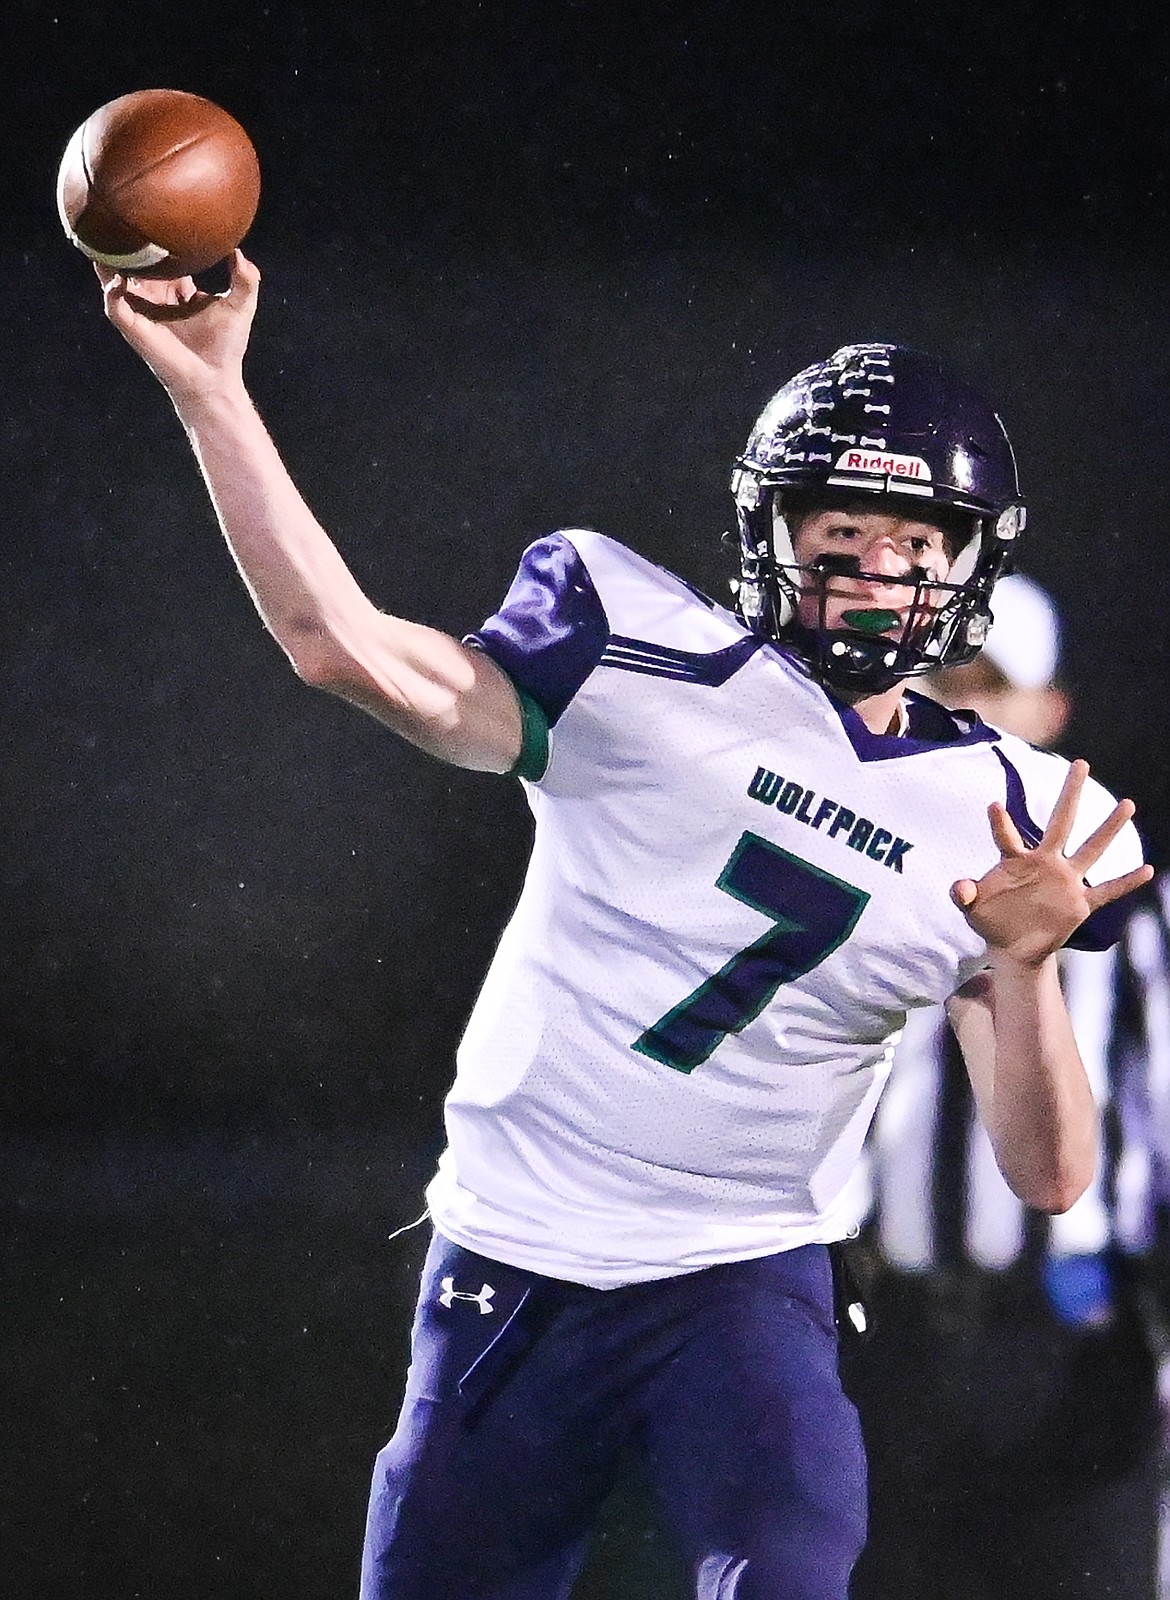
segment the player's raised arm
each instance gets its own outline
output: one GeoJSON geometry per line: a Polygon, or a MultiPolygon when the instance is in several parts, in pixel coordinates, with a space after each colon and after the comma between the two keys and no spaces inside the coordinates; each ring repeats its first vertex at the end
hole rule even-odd
{"type": "Polygon", "coordinates": [[[1097,1157],[1097,1116],[1062,994],[1055,954],[1092,912],[1149,881],[1154,871],[1148,865],[1089,887],[1084,877],[1134,816],[1133,802],[1124,799],[1075,851],[1065,854],[1088,769],[1086,762],[1074,761],[1040,843],[1029,850],[1002,803],[988,808],[992,832],[1001,853],[1000,862],[978,882],[966,878],[953,885],[952,897],[988,946],[990,969],[951,999],[948,1009],[1001,1170],[1017,1196],[1038,1210],[1067,1211],[1091,1182],[1097,1157]]]}
{"type": "Polygon", "coordinates": [[[381,613],[364,594],[294,484],[246,391],[241,368],[256,307],[260,274],[238,249],[232,257],[230,286],[223,295],[209,295],[190,280],[134,280],[99,266],[108,318],[160,379],[188,433],[227,543],[264,622],[303,679],[360,706],[420,748],[457,765],[504,772],[516,762],[521,746],[521,716],[515,690],[493,661],[439,631],[381,613]]]}

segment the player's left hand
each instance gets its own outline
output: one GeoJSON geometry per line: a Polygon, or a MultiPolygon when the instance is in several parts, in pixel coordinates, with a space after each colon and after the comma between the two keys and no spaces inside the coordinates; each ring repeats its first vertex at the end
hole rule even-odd
{"type": "Polygon", "coordinates": [[[1037,966],[1065,944],[1078,926],[1094,911],[1148,882],[1154,874],[1149,864],[1090,888],[1083,877],[1132,818],[1135,810],[1132,800],[1120,800],[1112,812],[1071,855],[1064,854],[1089,766],[1082,760],[1073,761],[1042,838],[1034,848],[1028,848],[1002,802],[990,805],[988,816],[1001,859],[981,880],[960,879],[952,886],[951,896],[970,924],[991,949],[1025,965],[1037,966]]]}

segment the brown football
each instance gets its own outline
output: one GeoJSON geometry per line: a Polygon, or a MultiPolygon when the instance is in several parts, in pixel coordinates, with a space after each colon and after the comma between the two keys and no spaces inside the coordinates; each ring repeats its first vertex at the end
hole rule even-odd
{"type": "Polygon", "coordinates": [[[79,126],[69,141],[58,172],[57,199],[62,223],[70,240],[91,259],[137,277],[172,278],[198,273],[222,260],[239,244],[253,221],[259,198],[259,165],[253,145],[241,125],[221,107],[200,96],[176,90],[156,89],[128,93],[100,107],[79,126]]]}

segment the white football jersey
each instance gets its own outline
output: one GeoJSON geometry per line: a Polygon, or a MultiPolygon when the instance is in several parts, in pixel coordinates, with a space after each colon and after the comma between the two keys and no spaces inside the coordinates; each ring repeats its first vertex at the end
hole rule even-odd
{"type": "MultiPolygon", "coordinates": [[[[511,675],[526,702],[526,783],[536,831],[526,881],[467,1026],[446,1108],[448,1144],[426,1198],[436,1227],[456,1243],[524,1269],[604,1288],[843,1237],[852,1219],[847,1191],[908,1010],[945,999],[986,964],[986,949],[948,897],[957,877],[980,877],[999,859],[986,816],[989,801],[1002,800],[1033,840],[1047,822],[1068,763],[911,694],[906,733],[879,736],[811,679],[802,664],[664,570],[596,532],[573,530],[532,545],[501,609],[472,639],[511,675]]],[[[1108,878],[1140,864],[1141,847],[1131,824],[1093,870],[1108,878]]],[[[1112,810],[1113,797],[1089,780],[1070,849],[1112,810]]]]}

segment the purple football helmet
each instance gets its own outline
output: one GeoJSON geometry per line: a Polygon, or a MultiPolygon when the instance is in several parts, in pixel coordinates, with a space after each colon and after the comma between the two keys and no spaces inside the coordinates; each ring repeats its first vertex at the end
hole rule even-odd
{"type": "Polygon", "coordinates": [[[896,344],[851,344],[793,377],[767,404],[734,468],[731,486],[737,509],[741,563],[736,603],[748,625],[790,646],[809,661],[816,676],[832,687],[877,693],[903,678],[968,661],[979,651],[990,625],[989,599],[994,583],[1008,569],[1025,520],[1012,449],[1001,421],[982,398],[929,355],[896,344]],[[813,569],[798,565],[785,515],[803,507],[862,503],[872,494],[877,509],[944,523],[958,549],[945,583],[916,568],[904,580],[915,591],[899,636],[888,631],[899,619],[891,612],[853,613],[849,628],[824,627],[824,574],[835,571],[863,577],[855,558],[822,558],[813,569]],[[810,629],[794,620],[798,598],[812,573],[820,573],[822,626],[810,629]],[[876,632],[880,620],[892,619],[886,631],[876,632]]]}

